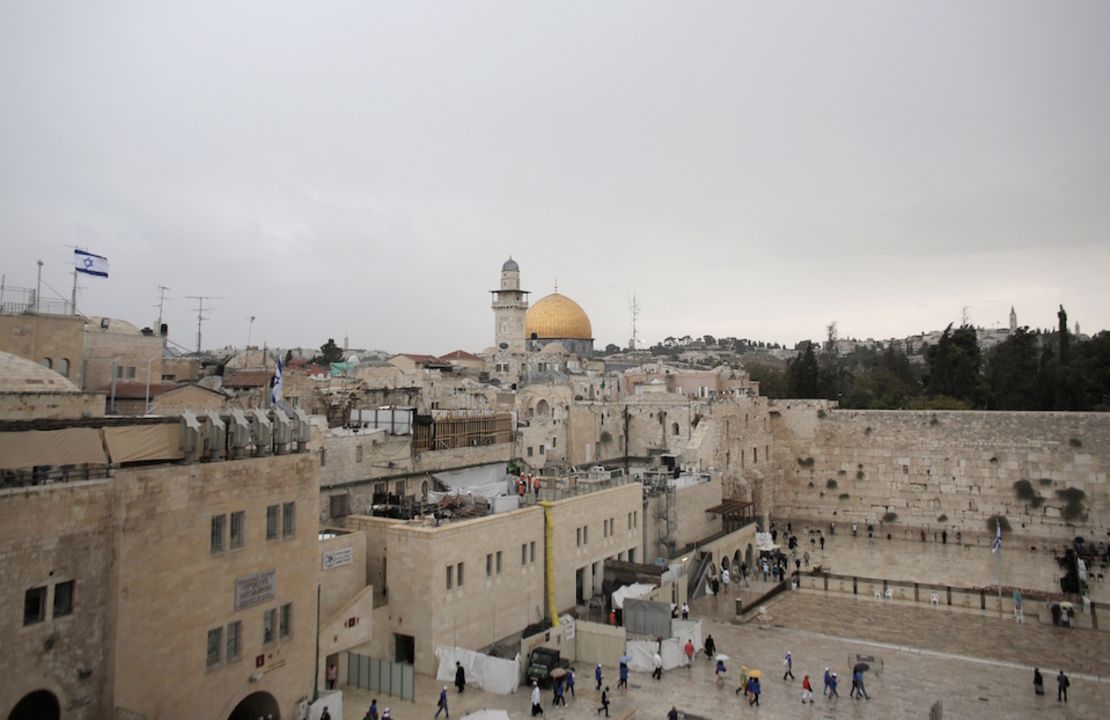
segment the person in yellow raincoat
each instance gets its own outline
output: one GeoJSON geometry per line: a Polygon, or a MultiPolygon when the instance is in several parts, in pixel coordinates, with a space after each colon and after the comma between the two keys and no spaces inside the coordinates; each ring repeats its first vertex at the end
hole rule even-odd
{"type": "Polygon", "coordinates": [[[748,669],[742,665],[740,669],[739,679],[740,683],[738,687],[734,693],[738,695],[742,692],[747,696],[748,669]]]}

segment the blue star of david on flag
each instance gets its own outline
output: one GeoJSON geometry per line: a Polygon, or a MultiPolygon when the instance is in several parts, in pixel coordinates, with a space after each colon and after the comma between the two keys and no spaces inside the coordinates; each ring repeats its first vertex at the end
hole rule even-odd
{"type": "Polygon", "coordinates": [[[74,256],[75,268],[77,272],[107,278],[108,276],[109,264],[107,258],[79,249],[74,249],[74,256]]]}

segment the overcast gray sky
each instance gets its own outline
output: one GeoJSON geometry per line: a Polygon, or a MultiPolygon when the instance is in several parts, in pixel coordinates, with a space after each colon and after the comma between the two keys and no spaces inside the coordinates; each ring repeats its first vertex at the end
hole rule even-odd
{"type": "Polygon", "coordinates": [[[206,326],[205,345],[242,344],[254,314],[254,342],[312,346],[349,334],[351,345],[414,352],[478,351],[493,343],[489,291],[509,253],[521,263],[523,285],[538,299],[555,285],[587,309],[600,345],[629,338],[629,297],[640,297],[642,338],[704,333],[786,342],[819,337],[833,319],[844,337],[896,337],[958,322],[963,305],[976,325],[1005,324],[1012,303],[1024,325],[1051,326],[1060,302],[1087,332],[1110,326],[1110,3],[1106,2],[665,2],[68,2],[4,0],[0,5],[0,237],[7,284],[34,286],[36,258],[45,260],[44,280],[67,294],[70,244],[110,257],[112,278],[83,282],[81,310],[152,324],[158,284],[172,288],[166,313],[174,340],[191,347],[196,320],[186,295],[223,295],[206,326]]]}

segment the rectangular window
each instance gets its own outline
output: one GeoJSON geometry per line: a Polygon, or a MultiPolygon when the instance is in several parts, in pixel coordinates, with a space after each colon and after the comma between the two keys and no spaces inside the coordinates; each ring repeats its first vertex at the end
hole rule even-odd
{"type": "Polygon", "coordinates": [[[226,524],[227,518],[225,514],[211,516],[210,532],[211,531],[210,545],[212,553],[222,552],[225,548],[226,536],[226,524]]]}
{"type": "Polygon", "coordinates": [[[551,444],[553,448],[557,447],[557,437],[553,437],[551,443],[551,444]]]}
{"type": "Polygon", "coordinates": [[[287,538],[292,537],[295,533],[295,502],[288,502],[283,504],[283,537],[287,538]]]}
{"type": "Polygon", "coordinates": [[[237,511],[230,514],[230,547],[234,549],[242,547],[244,543],[245,519],[245,511],[237,511]]]}
{"type": "Polygon", "coordinates": [[[292,631],[292,611],[293,607],[292,603],[287,603],[282,605],[280,609],[279,636],[282,640],[288,639],[291,635],[292,631]]]}
{"type": "Polygon", "coordinates": [[[271,505],[267,507],[266,516],[266,540],[273,540],[277,538],[279,534],[278,527],[279,515],[279,505],[271,505]]]}
{"type": "Polygon", "coordinates": [[[500,575],[502,571],[502,551],[497,551],[496,556],[496,574],[500,575]]]}
{"type": "Polygon", "coordinates": [[[527,543],[522,543],[521,548],[521,562],[522,566],[527,565],[527,543]]]}
{"type": "Polygon", "coordinates": [[[530,562],[535,564],[535,551],[536,545],[535,541],[530,541],[530,562]]]}
{"type": "Polygon", "coordinates": [[[542,443],[540,446],[539,444],[539,454],[544,456],[545,452],[545,447],[542,443]]]}
{"type": "Polygon", "coordinates": [[[493,554],[486,554],[486,573],[487,577],[491,577],[493,573],[493,554]]]}
{"type": "Polygon", "coordinates": [[[24,614],[24,626],[42,622],[45,618],[45,612],[47,588],[43,586],[32,588],[26,591],[25,595],[24,614]]]}
{"type": "Polygon", "coordinates": [[[588,526],[584,526],[583,529],[583,543],[584,545],[588,544],[588,526]]]}
{"type": "Polygon", "coordinates": [[[446,579],[445,584],[446,590],[450,591],[453,586],[453,575],[454,565],[446,565],[446,579]]]}
{"type": "Polygon", "coordinates": [[[236,621],[227,625],[226,660],[230,662],[239,658],[241,653],[241,621],[236,621]]]}
{"type": "Polygon", "coordinates": [[[580,527],[576,529],[576,545],[580,547],[582,544],[582,528],[580,527]]]}
{"type": "Polygon", "coordinates": [[[533,455],[533,447],[529,446],[527,449],[527,457],[532,457],[533,455]]]}
{"type": "Polygon", "coordinates": [[[263,612],[263,645],[275,642],[276,621],[277,609],[268,609],[263,612]]]}
{"type": "Polygon", "coordinates": [[[457,564],[456,571],[456,576],[457,586],[461,588],[464,583],[464,563],[461,562],[457,564]]]}
{"type": "Polygon", "coordinates": [[[71,615],[73,611],[73,601],[75,581],[70,580],[58,583],[54,586],[53,609],[52,617],[55,618],[71,615]]]}
{"type": "Polygon", "coordinates": [[[216,628],[208,631],[207,636],[207,649],[206,666],[209,668],[219,665],[221,657],[221,649],[223,628],[216,628]]]}
{"type": "Polygon", "coordinates": [[[116,377],[117,379],[121,379],[123,378],[124,368],[121,366],[117,366],[116,369],[116,377]]]}
{"type": "Polygon", "coordinates": [[[757,447],[753,447],[753,464],[758,464],[758,449],[757,447]]]}
{"type": "Polygon", "coordinates": [[[319,451],[319,462],[321,467],[326,467],[327,461],[326,448],[321,448],[319,451]]]}
{"type": "Polygon", "coordinates": [[[362,463],[364,455],[364,449],[361,445],[356,447],[355,458],[356,463],[362,463]]]}

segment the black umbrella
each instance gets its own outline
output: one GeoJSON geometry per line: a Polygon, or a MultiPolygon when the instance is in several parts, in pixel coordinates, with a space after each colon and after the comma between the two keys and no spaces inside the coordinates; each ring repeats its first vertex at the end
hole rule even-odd
{"type": "Polygon", "coordinates": [[[861,662],[856,664],[853,668],[853,672],[862,672],[866,671],[870,669],[870,665],[866,663],[861,662]]]}

